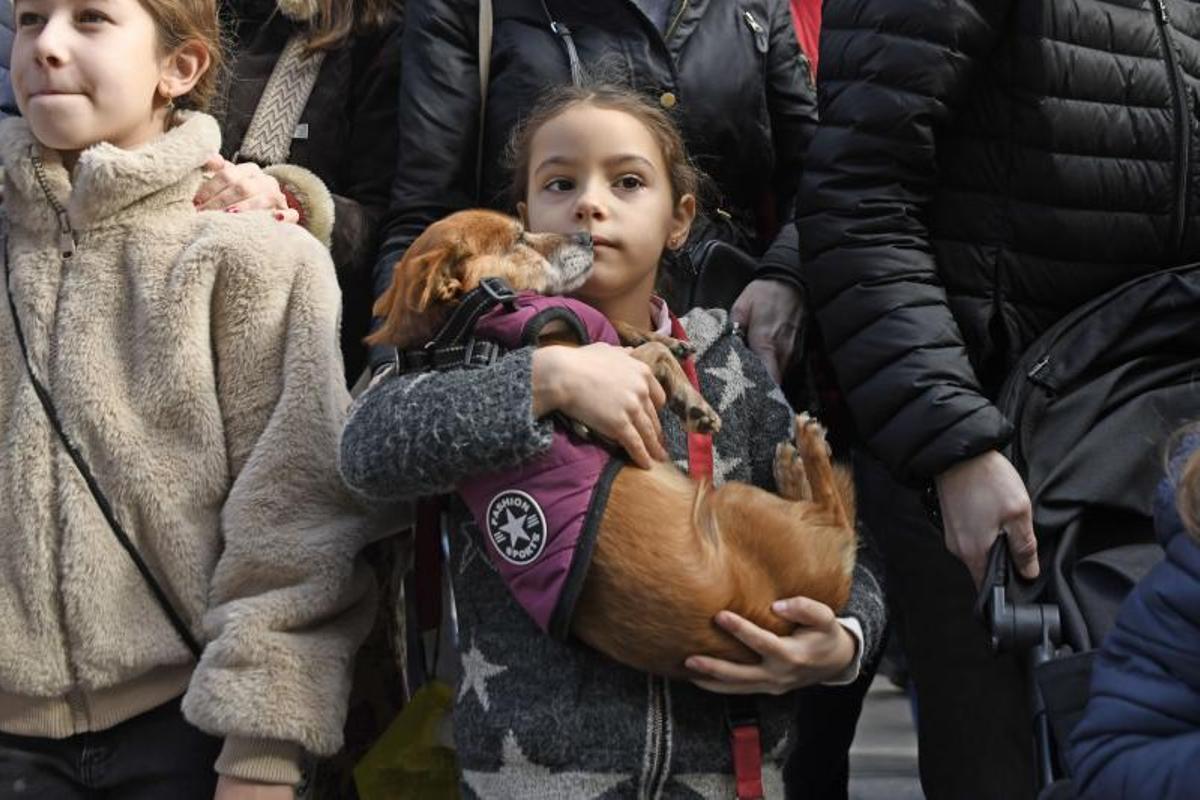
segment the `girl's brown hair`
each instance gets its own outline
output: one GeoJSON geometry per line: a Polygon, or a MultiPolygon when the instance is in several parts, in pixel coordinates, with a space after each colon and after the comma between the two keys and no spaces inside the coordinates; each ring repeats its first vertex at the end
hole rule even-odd
{"type": "MultiPolygon", "coordinates": [[[[1194,538],[1200,539],[1200,448],[1187,459],[1177,484],[1176,505],[1185,526],[1194,538]]],[[[1198,432],[1193,428],[1190,433],[1195,436],[1198,432]]]]}
{"type": "Polygon", "coordinates": [[[508,145],[506,161],[512,173],[511,191],[513,204],[524,201],[527,194],[532,139],[539,129],[549,121],[574,107],[584,105],[626,113],[642,123],[660,148],[668,173],[673,199],[677,203],[686,194],[698,195],[704,187],[703,173],[691,163],[679,129],[664,111],[633,90],[616,84],[602,83],[590,86],[564,85],[548,90],[526,119],[515,128],[508,145]]]}
{"type": "Polygon", "coordinates": [[[156,24],[162,49],[168,52],[173,51],[189,41],[198,41],[206,47],[210,56],[210,65],[189,93],[174,100],[180,108],[208,111],[216,95],[224,61],[220,26],[216,0],[138,0],[156,24]]]}
{"type": "Polygon", "coordinates": [[[316,12],[309,23],[310,34],[308,41],[309,52],[335,49],[341,45],[353,34],[377,29],[384,24],[391,12],[399,13],[401,6],[394,0],[316,0],[316,12]]]}

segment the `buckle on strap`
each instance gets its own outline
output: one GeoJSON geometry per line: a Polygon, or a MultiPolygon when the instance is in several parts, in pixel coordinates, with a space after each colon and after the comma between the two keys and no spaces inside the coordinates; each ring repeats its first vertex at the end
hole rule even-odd
{"type": "Polygon", "coordinates": [[[730,695],[725,698],[725,721],[729,731],[736,787],[736,797],[740,800],[760,800],[765,794],[762,776],[763,755],[757,705],[751,697],[730,695]]]}
{"type": "Polygon", "coordinates": [[[505,354],[506,350],[491,340],[476,339],[472,337],[463,344],[440,348],[424,348],[417,350],[395,350],[395,374],[401,374],[432,369],[437,371],[465,368],[475,368],[488,366],[505,354]]]}
{"type": "Polygon", "coordinates": [[[513,302],[517,299],[517,294],[504,279],[495,277],[485,277],[480,281],[479,288],[494,301],[495,304],[509,304],[513,302]]]}

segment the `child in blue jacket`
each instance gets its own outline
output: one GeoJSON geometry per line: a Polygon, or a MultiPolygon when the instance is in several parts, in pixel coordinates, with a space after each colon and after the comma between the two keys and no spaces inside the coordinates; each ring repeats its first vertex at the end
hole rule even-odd
{"type": "Polygon", "coordinates": [[[1155,511],[1156,526],[1166,557],[1134,590],[1122,606],[1115,627],[1102,646],[1093,673],[1090,702],[1072,736],[1070,755],[1080,798],[1149,798],[1164,800],[1200,797],[1200,432],[1189,433],[1159,489],[1155,511]]]}

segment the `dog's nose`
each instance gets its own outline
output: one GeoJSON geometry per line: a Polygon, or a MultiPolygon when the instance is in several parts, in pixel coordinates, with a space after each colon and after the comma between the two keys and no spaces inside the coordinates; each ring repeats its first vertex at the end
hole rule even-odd
{"type": "Polygon", "coordinates": [[[587,247],[591,247],[593,243],[590,233],[583,231],[571,235],[569,239],[571,243],[587,247]]]}

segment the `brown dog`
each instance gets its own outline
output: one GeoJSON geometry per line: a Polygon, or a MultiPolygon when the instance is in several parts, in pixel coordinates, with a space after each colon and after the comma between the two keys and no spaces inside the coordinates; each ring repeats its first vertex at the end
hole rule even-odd
{"type": "MultiPolygon", "coordinates": [[[[694,677],[682,665],[687,656],[699,653],[742,662],[758,661],[756,654],[712,622],[717,612],[726,608],[777,634],[786,635],[796,627],[770,611],[774,600],[803,594],[839,610],[848,598],[856,548],[853,489],[849,474],[831,464],[822,426],[805,414],[796,418],[795,443],[779,443],[774,457],[778,496],[746,484],[728,483],[716,488],[693,481],[671,464],[657,464],[649,471],[630,466],[620,468],[605,507],[591,565],[575,610],[571,629],[579,638],[624,664],[673,677],[694,677]]],[[[422,345],[438,330],[460,297],[486,277],[502,277],[515,289],[562,295],[583,285],[591,268],[591,247],[586,235],[528,234],[517,220],[490,211],[459,212],[427,228],[395,267],[392,285],[374,307],[385,323],[368,341],[405,348],[422,345]]],[[[679,414],[690,431],[717,431],[720,419],[690,384],[674,356],[687,354],[686,345],[665,337],[645,336],[625,326],[616,326],[623,343],[636,346],[632,354],[649,365],[667,393],[670,410],[679,414]]],[[[561,340],[550,330],[538,343],[561,340]]]]}

